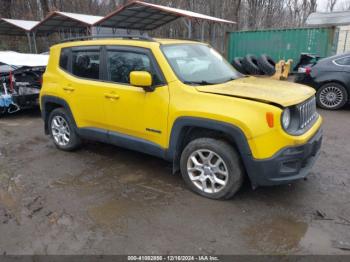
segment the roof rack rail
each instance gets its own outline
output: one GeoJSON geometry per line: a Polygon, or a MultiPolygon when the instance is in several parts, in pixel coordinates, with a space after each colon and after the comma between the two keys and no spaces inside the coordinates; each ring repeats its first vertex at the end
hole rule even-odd
{"type": "Polygon", "coordinates": [[[155,41],[154,39],[148,36],[140,35],[134,35],[124,34],[126,35],[118,34],[111,34],[109,35],[99,35],[83,36],[71,38],[64,39],[60,42],[80,41],[87,40],[101,39],[110,38],[124,39],[135,40],[154,41],[155,41]]]}

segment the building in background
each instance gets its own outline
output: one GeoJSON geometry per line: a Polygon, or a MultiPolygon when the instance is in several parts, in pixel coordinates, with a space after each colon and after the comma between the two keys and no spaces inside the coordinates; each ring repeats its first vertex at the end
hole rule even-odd
{"type": "Polygon", "coordinates": [[[350,52],[350,11],[342,11],[340,12],[320,12],[312,13],[307,19],[306,24],[313,27],[318,26],[322,27],[325,26],[330,27],[328,26],[333,26],[337,29],[335,31],[336,49],[337,47],[336,53],[339,54],[347,52],[350,52]]]}

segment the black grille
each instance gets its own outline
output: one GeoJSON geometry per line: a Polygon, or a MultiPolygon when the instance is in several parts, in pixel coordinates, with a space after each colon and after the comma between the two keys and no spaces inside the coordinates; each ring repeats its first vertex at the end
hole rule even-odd
{"type": "Polygon", "coordinates": [[[299,114],[299,120],[300,118],[299,127],[300,129],[304,129],[314,122],[318,115],[316,111],[316,99],[317,98],[313,97],[312,98],[296,106],[299,114]]]}

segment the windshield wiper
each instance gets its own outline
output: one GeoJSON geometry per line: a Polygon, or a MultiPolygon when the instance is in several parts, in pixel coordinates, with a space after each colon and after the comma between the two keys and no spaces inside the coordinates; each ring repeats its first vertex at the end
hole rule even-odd
{"type": "Polygon", "coordinates": [[[202,80],[203,81],[184,81],[185,84],[194,85],[214,85],[217,83],[213,83],[202,80]]]}
{"type": "Polygon", "coordinates": [[[232,77],[223,82],[224,83],[225,83],[236,80],[240,78],[245,78],[250,76],[241,74],[239,77],[232,77]]]}
{"type": "Polygon", "coordinates": [[[225,83],[238,79],[234,77],[232,77],[228,79],[223,82],[224,83],[225,83]]]}

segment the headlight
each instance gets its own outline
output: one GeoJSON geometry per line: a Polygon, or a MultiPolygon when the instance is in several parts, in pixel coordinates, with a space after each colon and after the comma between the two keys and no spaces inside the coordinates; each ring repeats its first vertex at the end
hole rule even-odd
{"type": "Polygon", "coordinates": [[[283,111],[282,115],[282,119],[281,120],[283,128],[286,130],[288,129],[291,123],[291,113],[289,108],[287,108],[283,111]]]}

